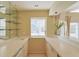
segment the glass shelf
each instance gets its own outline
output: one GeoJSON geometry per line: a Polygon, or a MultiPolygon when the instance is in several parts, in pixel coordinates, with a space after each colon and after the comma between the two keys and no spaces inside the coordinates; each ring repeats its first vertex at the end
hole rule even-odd
{"type": "Polygon", "coordinates": [[[9,23],[20,24],[19,22],[11,21],[5,21],[9,23]]]}
{"type": "Polygon", "coordinates": [[[1,30],[20,30],[18,29],[0,29],[1,30]]]}
{"type": "Polygon", "coordinates": [[[13,36],[14,38],[14,36],[18,36],[18,30],[20,30],[18,27],[20,23],[18,21],[17,14],[17,10],[10,2],[6,2],[4,1],[0,3],[0,19],[6,19],[5,23],[6,21],[6,25],[4,26],[6,26],[4,30],[4,28],[0,28],[1,31],[5,31],[6,32],[6,36],[10,38],[13,36]],[[2,3],[2,4],[1,5],[1,3],[2,3]],[[6,9],[5,10],[5,8],[6,8],[6,9]],[[14,34],[11,34],[12,33],[14,34]]]}

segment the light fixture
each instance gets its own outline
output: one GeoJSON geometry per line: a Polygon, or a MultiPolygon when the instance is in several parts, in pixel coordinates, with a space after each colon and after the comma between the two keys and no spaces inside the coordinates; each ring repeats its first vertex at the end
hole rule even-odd
{"type": "Polygon", "coordinates": [[[40,5],[34,5],[34,7],[38,7],[40,5]]]}
{"type": "Polygon", "coordinates": [[[55,14],[59,13],[57,12],[56,10],[55,14]]]}

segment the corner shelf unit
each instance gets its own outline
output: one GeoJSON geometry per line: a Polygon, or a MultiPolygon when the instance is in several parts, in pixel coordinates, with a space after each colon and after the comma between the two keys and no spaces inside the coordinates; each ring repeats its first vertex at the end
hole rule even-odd
{"type": "Polygon", "coordinates": [[[5,13],[1,13],[1,9],[0,12],[0,18],[6,19],[5,23],[6,21],[6,29],[0,29],[1,30],[6,30],[6,36],[10,38],[14,36],[12,35],[17,36],[18,36],[18,30],[20,30],[18,27],[18,25],[21,23],[18,22],[17,13],[18,13],[16,8],[14,7],[16,6],[14,6],[9,2],[2,1],[4,2],[0,3],[1,4],[2,4],[0,7],[1,8],[6,8],[5,13]],[[8,28],[7,29],[7,27],[8,27],[8,28]],[[13,35],[13,33],[14,33],[14,34],[13,35]]]}

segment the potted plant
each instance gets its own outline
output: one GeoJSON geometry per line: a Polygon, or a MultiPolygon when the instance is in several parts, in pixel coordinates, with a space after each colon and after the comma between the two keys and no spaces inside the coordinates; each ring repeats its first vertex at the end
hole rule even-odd
{"type": "Polygon", "coordinates": [[[61,23],[56,23],[55,26],[56,28],[55,33],[56,35],[60,35],[59,30],[64,24],[63,22],[59,22],[61,23]]]}

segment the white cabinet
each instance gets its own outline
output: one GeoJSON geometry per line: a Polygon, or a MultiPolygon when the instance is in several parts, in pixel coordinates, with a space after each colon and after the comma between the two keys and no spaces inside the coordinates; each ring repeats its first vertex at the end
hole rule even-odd
{"type": "Polygon", "coordinates": [[[27,57],[28,47],[28,41],[26,42],[25,43],[21,49],[19,51],[16,56],[17,57],[27,57]]]}
{"type": "Polygon", "coordinates": [[[50,57],[57,57],[57,52],[51,47],[49,43],[47,43],[47,56],[50,57]]]}
{"type": "Polygon", "coordinates": [[[24,45],[23,50],[22,48],[23,52],[23,56],[26,57],[27,57],[28,53],[28,40],[24,45]]]}

